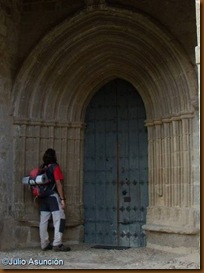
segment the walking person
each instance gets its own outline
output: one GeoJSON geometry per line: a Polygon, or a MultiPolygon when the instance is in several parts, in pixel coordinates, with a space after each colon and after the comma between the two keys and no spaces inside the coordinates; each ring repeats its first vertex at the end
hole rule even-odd
{"type": "Polygon", "coordinates": [[[69,251],[72,249],[62,244],[62,238],[65,227],[65,215],[64,210],[66,206],[66,201],[64,193],[62,183],[64,178],[60,167],[57,161],[56,153],[54,149],[49,148],[45,152],[43,156],[43,164],[39,167],[42,169],[46,168],[46,172],[48,177],[51,181],[48,186],[45,197],[40,198],[41,202],[40,209],[40,224],[39,229],[40,233],[41,249],[44,250],[49,250],[53,249],[55,251],[69,251]],[[49,239],[48,228],[48,220],[52,217],[54,229],[54,239],[52,244],[49,239]]]}

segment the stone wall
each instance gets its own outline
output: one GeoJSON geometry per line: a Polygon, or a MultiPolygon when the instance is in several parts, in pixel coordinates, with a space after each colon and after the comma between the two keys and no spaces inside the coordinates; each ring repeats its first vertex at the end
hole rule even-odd
{"type": "MultiPolygon", "coordinates": [[[[14,209],[13,194],[14,196],[13,185],[12,138],[12,129],[13,123],[11,115],[11,97],[12,87],[17,68],[16,66],[18,43],[19,26],[21,17],[22,1],[12,1],[0,0],[0,167],[1,171],[0,182],[0,198],[1,202],[0,219],[0,238],[2,238],[1,247],[5,246],[11,237],[13,225],[14,223],[12,219],[14,209]]],[[[10,244],[12,244],[13,239],[12,239],[10,244]]]]}
{"type": "Polygon", "coordinates": [[[133,1],[121,0],[43,0],[30,0],[24,1],[22,17],[20,41],[19,60],[20,65],[24,59],[44,36],[49,31],[54,27],[75,14],[87,8],[98,5],[102,6],[106,4],[109,7],[115,7],[124,8],[128,10],[141,11],[149,17],[149,16],[160,23],[171,32],[175,39],[180,40],[180,43],[192,62],[195,63],[195,54],[194,50],[196,43],[196,38],[195,34],[196,28],[195,9],[193,0],[153,0],[143,1],[137,0],[133,1]]]}
{"type": "Polygon", "coordinates": [[[193,170],[195,185],[194,195],[195,203],[194,205],[197,211],[197,225],[200,226],[200,193],[201,195],[200,188],[200,178],[201,180],[200,173],[200,17],[201,7],[200,0],[196,0],[195,2],[196,10],[196,17],[197,37],[197,44],[195,50],[195,54],[196,58],[195,58],[197,66],[198,82],[198,108],[199,110],[197,114],[198,115],[197,122],[197,123],[194,129],[194,133],[195,137],[194,137],[196,145],[196,149],[194,151],[194,155],[195,161],[197,161],[193,166],[193,170]]]}
{"type": "Polygon", "coordinates": [[[24,60],[42,38],[53,28],[64,20],[72,16],[76,13],[83,9],[85,5],[83,0],[51,0],[47,1],[39,0],[30,0],[28,1],[24,1],[22,16],[20,37],[19,48],[19,59],[18,61],[20,66],[24,60]]]}
{"type": "MultiPolygon", "coordinates": [[[[65,191],[69,197],[68,203],[69,229],[65,234],[65,240],[74,241],[83,240],[83,203],[82,199],[83,183],[83,118],[88,101],[100,85],[113,76],[118,75],[125,77],[142,93],[150,121],[147,121],[149,142],[150,203],[146,228],[148,235],[148,244],[154,246],[158,246],[163,235],[162,245],[168,245],[173,235],[175,248],[187,235],[186,247],[195,238],[194,245],[197,246],[199,223],[200,186],[199,181],[199,122],[194,67],[189,62],[194,56],[188,46],[187,51],[190,55],[186,58],[185,51],[176,48],[177,42],[162,32],[162,27],[158,29],[151,20],[147,24],[148,18],[140,14],[136,15],[133,21],[132,13],[106,7],[106,3],[113,5],[124,1],[60,0],[31,0],[22,2],[21,0],[0,0],[0,148],[0,167],[3,171],[0,180],[0,198],[1,202],[0,227],[1,249],[38,244],[39,240],[37,229],[38,215],[38,207],[33,203],[31,194],[21,183],[21,177],[39,162],[45,149],[51,146],[55,146],[66,177],[65,191]],[[102,3],[105,10],[92,10],[92,3],[102,3]],[[105,43],[105,36],[99,36],[102,25],[106,36],[109,31],[109,44],[105,43]],[[81,15],[73,20],[68,21],[75,12],[81,15]],[[149,81],[148,75],[152,75],[153,80],[149,81]],[[142,63],[146,70],[140,69],[142,63]],[[110,26],[106,26],[108,17],[110,26]],[[11,96],[12,88],[15,96],[11,96]],[[20,73],[15,77],[20,67],[20,73]],[[64,25],[60,23],[65,19],[64,25]],[[167,72],[163,75],[165,67],[167,72]],[[17,106],[15,112],[13,106],[17,106]],[[22,220],[17,222],[13,219],[22,220]]],[[[196,49],[196,62],[200,72],[200,62],[199,53],[200,45],[199,40],[196,49]]],[[[193,38],[195,34],[191,29],[188,39],[193,38]]],[[[194,17],[192,12],[191,23],[191,28],[194,17]]],[[[169,0],[164,2],[168,7],[169,0]]],[[[198,29],[200,23],[197,19],[198,29]]],[[[182,37],[186,36],[182,31],[182,37]]]]}
{"type": "Polygon", "coordinates": [[[67,198],[67,208],[66,213],[68,220],[68,226],[78,226],[83,224],[82,201],[82,182],[83,162],[82,158],[83,140],[83,124],[79,123],[64,123],[34,122],[30,121],[24,122],[16,121],[14,125],[14,146],[15,148],[14,163],[19,168],[14,168],[14,175],[16,179],[14,183],[15,199],[14,197],[15,207],[15,218],[22,222],[24,221],[37,225],[39,218],[39,211],[38,202],[34,202],[30,188],[21,184],[22,176],[28,174],[30,170],[39,165],[42,161],[42,157],[46,149],[50,147],[54,147],[57,153],[57,157],[64,174],[64,191],[67,198]]]}

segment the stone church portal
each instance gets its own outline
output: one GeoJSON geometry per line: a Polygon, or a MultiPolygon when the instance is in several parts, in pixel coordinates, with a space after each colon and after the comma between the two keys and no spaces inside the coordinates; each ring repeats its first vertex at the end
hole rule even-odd
{"type": "Polygon", "coordinates": [[[66,215],[68,220],[64,240],[75,243],[83,242],[126,245],[131,247],[148,246],[163,249],[198,249],[200,240],[200,196],[199,127],[200,121],[199,98],[200,45],[199,34],[199,2],[191,0],[156,0],[152,1],[108,0],[73,0],[27,1],[23,0],[9,1],[0,0],[1,12],[0,30],[2,63],[0,67],[1,119],[0,165],[4,173],[0,179],[1,191],[0,249],[39,245],[38,230],[39,214],[37,205],[33,200],[29,188],[22,185],[21,181],[23,176],[40,163],[45,150],[50,147],[56,150],[59,163],[65,176],[64,189],[67,199],[66,215]],[[111,226],[111,234],[102,233],[111,226]]]}

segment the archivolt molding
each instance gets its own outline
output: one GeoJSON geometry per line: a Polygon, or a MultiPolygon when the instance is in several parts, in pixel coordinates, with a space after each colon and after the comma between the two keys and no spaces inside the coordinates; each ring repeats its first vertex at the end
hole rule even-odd
{"type": "Polygon", "coordinates": [[[70,19],[66,20],[45,36],[28,57],[19,72],[13,90],[13,114],[15,118],[22,118],[68,122],[73,121],[83,121],[86,108],[93,94],[109,80],[119,77],[131,82],[140,94],[144,102],[148,119],[158,119],[166,117],[179,115],[182,111],[189,112],[194,111],[191,101],[197,97],[196,91],[196,79],[193,68],[180,48],[170,36],[148,18],[140,13],[105,7],[104,9],[86,10],[70,19]]]}
{"type": "Polygon", "coordinates": [[[157,120],[146,120],[145,122],[145,126],[149,127],[152,126],[157,125],[161,125],[165,123],[172,123],[174,121],[180,121],[186,119],[190,119],[190,120],[194,118],[194,113],[192,112],[186,112],[188,113],[183,113],[179,115],[168,117],[157,120]]]}
{"type": "Polygon", "coordinates": [[[17,118],[15,119],[14,120],[14,125],[18,125],[33,126],[37,126],[44,127],[42,126],[57,128],[75,128],[84,129],[86,125],[84,122],[57,122],[53,120],[54,121],[47,121],[35,119],[25,119],[17,118]]]}

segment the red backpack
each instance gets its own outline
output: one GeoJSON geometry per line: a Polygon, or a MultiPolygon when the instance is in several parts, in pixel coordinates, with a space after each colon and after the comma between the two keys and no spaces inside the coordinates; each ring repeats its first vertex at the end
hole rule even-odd
{"type": "Polygon", "coordinates": [[[29,184],[31,188],[32,193],[34,197],[45,197],[50,195],[54,193],[54,189],[56,185],[55,182],[53,171],[57,164],[48,164],[50,165],[43,167],[45,168],[36,168],[30,171],[29,178],[29,184]],[[40,185],[39,183],[40,181],[40,185]]]}

